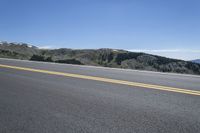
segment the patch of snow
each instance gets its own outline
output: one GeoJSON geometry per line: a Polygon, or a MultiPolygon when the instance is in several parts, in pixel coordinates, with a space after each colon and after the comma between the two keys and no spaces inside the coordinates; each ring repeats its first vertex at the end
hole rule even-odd
{"type": "Polygon", "coordinates": [[[114,49],[113,50],[113,51],[118,52],[120,50],[114,49]]]}
{"type": "Polygon", "coordinates": [[[39,47],[39,49],[53,49],[53,47],[51,46],[43,46],[39,47]]]}
{"type": "Polygon", "coordinates": [[[33,48],[33,46],[31,45],[27,45],[29,48],[33,48]]]}

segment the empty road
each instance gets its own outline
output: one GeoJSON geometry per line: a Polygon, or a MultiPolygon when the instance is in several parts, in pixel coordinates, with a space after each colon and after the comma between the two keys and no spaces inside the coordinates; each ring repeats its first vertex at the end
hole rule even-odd
{"type": "Polygon", "coordinates": [[[97,67],[73,65],[26,61],[7,59],[0,59],[0,133],[200,133],[200,76],[191,75],[171,74],[142,71],[115,69],[97,67]]]}

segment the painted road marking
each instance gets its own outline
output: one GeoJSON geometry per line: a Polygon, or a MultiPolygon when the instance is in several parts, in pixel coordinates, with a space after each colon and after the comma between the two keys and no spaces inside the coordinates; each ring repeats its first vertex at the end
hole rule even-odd
{"type": "Polygon", "coordinates": [[[87,68],[94,68],[108,70],[115,70],[120,71],[135,72],[145,73],[156,74],[166,75],[175,76],[180,76],[191,77],[200,78],[200,76],[198,75],[187,74],[173,73],[161,72],[142,70],[129,69],[119,68],[113,68],[109,67],[97,66],[85,65],[69,64],[58,63],[52,62],[44,62],[38,61],[24,60],[14,59],[4,58],[0,58],[0,60],[8,60],[22,62],[34,63],[45,64],[51,64],[65,66],[71,66],[87,68]]]}
{"type": "Polygon", "coordinates": [[[37,69],[22,67],[6,65],[0,64],[0,67],[4,68],[8,68],[13,69],[26,71],[42,73],[54,75],[64,76],[67,77],[71,77],[75,78],[91,80],[104,82],[118,84],[131,86],[145,88],[157,90],[167,91],[179,93],[194,95],[196,95],[200,96],[200,91],[194,90],[183,89],[179,88],[163,86],[159,85],[148,84],[136,82],[134,82],[122,80],[113,79],[100,77],[91,76],[76,74],[68,73],[53,71],[37,69]]]}

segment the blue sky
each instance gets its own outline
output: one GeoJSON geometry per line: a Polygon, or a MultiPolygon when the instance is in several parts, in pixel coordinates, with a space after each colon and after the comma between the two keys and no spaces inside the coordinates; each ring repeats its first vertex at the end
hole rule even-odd
{"type": "Polygon", "coordinates": [[[157,54],[169,57],[188,60],[198,58],[200,58],[200,0],[0,0],[0,41],[17,42],[23,42],[32,44],[41,47],[59,48],[60,47],[83,49],[84,48],[107,48],[124,49],[134,51],[143,51],[148,53],[157,54]]]}

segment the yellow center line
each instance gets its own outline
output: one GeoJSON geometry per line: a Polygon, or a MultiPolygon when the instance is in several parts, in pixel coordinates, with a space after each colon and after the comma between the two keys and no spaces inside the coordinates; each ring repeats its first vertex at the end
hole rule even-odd
{"type": "Polygon", "coordinates": [[[0,67],[4,68],[8,68],[13,69],[26,71],[42,73],[54,75],[64,76],[67,77],[71,77],[75,78],[91,80],[104,82],[118,84],[131,86],[138,87],[146,88],[150,89],[166,91],[174,92],[179,93],[194,95],[196,95],[200,96],[200,91],[194,90],[183,89],[179,88],[163,86],[159,85],[148,84],[136,82],[134,82],[122,80],[113,79],[100,77],[92,76],[83,75],[77,74],[68,73],[60,72],[45,70],[37,69],[22,67],[6,65],[0,64],[0,67]]]}

